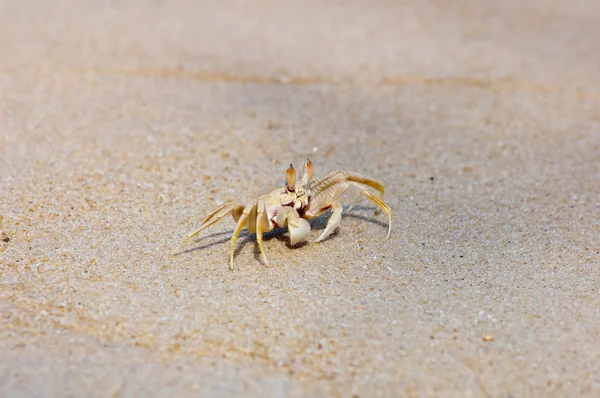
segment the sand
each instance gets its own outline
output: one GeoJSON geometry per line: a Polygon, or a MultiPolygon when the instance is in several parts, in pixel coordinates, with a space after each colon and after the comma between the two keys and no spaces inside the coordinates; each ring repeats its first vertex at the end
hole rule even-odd
{"type": "Polygon", "coordinates": [[[596,0],[475,2],[417,1],[196,2],[8,1],[1,3],[0,26],[0,396],[208,396],[212,397],[425,396],[600,396],[600,5],[596,0]],[[228,217],[185,247],[188,251],[172,258],[169,254],[214,208],[229,200],[247,203],[263,188],[282,182],[289,162],[299,166],[310,155],[318,177],[338,168],[356,171],[384,183],[394,219],[391,238],[386,242],[387,218],[366,200],[344,216],[336,233],[323,243],[314,243],[328,218],[316,220],[309,244],[291,247],[280,232],[264,238],[270,268],[261,262],[254,235],[241,235],[232,272],[228,268],[229,238],[235,223],[228,217]]]}

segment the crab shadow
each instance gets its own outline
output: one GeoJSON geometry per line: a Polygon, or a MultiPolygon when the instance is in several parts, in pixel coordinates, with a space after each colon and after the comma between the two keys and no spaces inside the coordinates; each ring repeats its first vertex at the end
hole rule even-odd
{"type": "MultiPolygon", "coordinates": [[[[359,220],[369,222],[382,227],[387,227],[387,222],[384,222],[373,217],[370,217],[354,213],[356,211],[367,211],[376,209],[373,207],[357,205],[352,208],[352,212],[348,212],[348,207],[344,205],[344,211],[342,214],[342,219],[346,218],[350,218],[359,220]]],[[[331,215],[331,211],[326,212],[315,219],[308,222],[311,224],[311,229],[320,230],[325,229],[328,221],[331,215]]],[[[327,239],[335,236],[335,234],[331,234],[327,239]]]]}
{"type": "MultiPolygon", "coordinates": [[[[231,240],[231,232],[224,231],[207,235],[195,240],[196,244],[211,238],[227,235],[227,238],[216,240],[174,253],[175,256],[209,248],[226,243],[231,240]]],[[[285,243],[287,248],[292,249],[298,249],[308,245],[309,241],[301,242],[295,245],[290,244],[288,236],[286,236],[287,228],[278,228],[263,234],[263,241],[267,241],[274,239],[285,243]]],[[[256,242],[256,234],[245,230],[240,233],[234,253],[234,258],[240,253],[247,244],[256,242]]],[[[324,230],[331,214],[331,210],[314,219],[309,221],[312,230],[324,230]]],[[[344,218],[351,218],[372,223],[386,228],[387,223],[381,221],[371,217],[350,213],[345,209],[343,215],[344,218]]],[[[254,255],[255,259],[261,261],[261,256],[259,247],[255,244],[254,251],[254,255]]],[[[372,207],[360,206],[354,206],[353,210],[359,211],[364,210],[372,210],[372,207]]],[[[338,235],[334,232],[324,240],[337,239],[338,235]]]]}
{"type": "Polygon", "coordinates": [[[219,236],[228,235],[227,238],[209,242],[210,243],[203,244],[183,250],[179,250],[172,254],[175,256],[185,254],[199,250],[202,250],[228,242],[230,239],[230,232],[224,231],[223,232],[219,232],[204,236],[193,241],[194,244],[198,244],[202,241],[219,236]]]}

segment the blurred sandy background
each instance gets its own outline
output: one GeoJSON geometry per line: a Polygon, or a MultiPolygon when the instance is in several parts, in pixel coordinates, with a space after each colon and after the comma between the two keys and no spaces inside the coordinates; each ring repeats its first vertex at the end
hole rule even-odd
{"type": "Polygon", "coordinates": [[[597,0],[561,1],[250,1],[4,1],[0,2],[0,396],[243,396],[247,397],[386,396],[600,396],[600,4],[597,0]],[[229,217],[187,247],[195,249],[174,258],[167,254],[213,209],[228,199],[246,202],[262,188],[281,181],[290,161],[299,166],[308,155],[313,159],[317,177],[337,168],[356,171],[383,182],[395,217],[391,240],[385,242],[386,218],[366,201],[344,217],[336,234],[323,243],[291,248],[284,237],[269,235],[265,245],[272,267],[261,264],[253,235],[240,238],[234,273],[228,270],[228,239],[235,225],[229,217]]]}

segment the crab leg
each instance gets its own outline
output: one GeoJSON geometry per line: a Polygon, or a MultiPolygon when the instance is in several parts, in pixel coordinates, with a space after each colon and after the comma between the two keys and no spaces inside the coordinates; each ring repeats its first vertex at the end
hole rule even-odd
{"type": "Polygon", "coordinates": [[[187,235],[181,243],[175,250],[173,253],[177,253],[186,241],[196,236],[205,229],[216,223],[229,214],[233,212],[235,213],[241,211],[244,207],[236,203],[232,202],[224,204],[218,208],[206,217],[201,224],[200,228],[193,232],[187,235]]]}
{"type": "Polygon", "coordinates": [[[388,232],[386,239],[389,239],[391,231],[392,223],[392,214],[391,210],[387,204],[381,199],[369,191],[363,188],[356,184],[352,184],[359,188],[360,192],[366,197],[373,202],[382,210],[387,214],[389,219],[388,232]]]}
{"type": "Polygon", "coordinates": [[[347,176],[348,181],[354,182],[366,185],[371,187],[380,192],[382,198],[384,194],[384,189],[383,185],[378,182],[365,177],[359,174],[351,172],[345,172],[347,176]]]}
{"type": "Polygon", "coordinates": [[[343,207],[339,201],[334,201],[332,207],[332,213],[329,219],[326,227],[322,234],[316,239],[316,242],[321,242],[326,238],[338,227],[340,223],[343,210],[343,207]]]}
{"type": "Polygon", "coordinates": [[[265,214],[265,202],[261,199],[258,203],[258,207],[256,221],[256,236],[261,255],[266,266],[268,262],[263,246],[263,227],[264,223],[268,221],[265,214]]]}
{"type": "Polygon", "coordinates": [[[230,254],[230,269],[232,270],[234,269],[233,260],[234,258],[235,244],[240,233],[243,228],[246,224],[248,216],[253,210],[256,206],[256,201],[254,203],[247,205],[244,209],[242,214],[239,219],[231,239],[230,254]]]}
{"type": "Polygon", "coordinates": [[[223,205],[216,210],[205,218],[202,223],[200,228],[196,231],[187,236],[190,238],[194,236],[203,230],[216,223],[229,214],[233,212],[235,217],[235,213],[240,213],[245,207],[237,203],[231,202],[223,205]]]}

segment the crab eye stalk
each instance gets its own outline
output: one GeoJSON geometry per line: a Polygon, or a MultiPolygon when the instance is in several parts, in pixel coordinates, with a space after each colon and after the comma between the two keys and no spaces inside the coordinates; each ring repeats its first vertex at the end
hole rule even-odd
{"type": "Polygon", "coordinates": [[[305,165],[305,174],[308,180],[310,181],[313,177],[313,165],[309,158],[306,162],[305,165]]]}
{"type": "Polygon", "coordinates": [[[295,190],[296,176],[296,172],[292,164],[289,165],[291,166],[287,169],[286,173],[286,177],[287,187],[289,191],[293,191],[295,190]]]}
{"type": "Polygon", "coordinates": [[[312,180],[313,176],[313,166],[312,162],[308,159],[304,165],[304,174],[301,180],[301,185],[307,188],[310,181],[312,180]]]}

